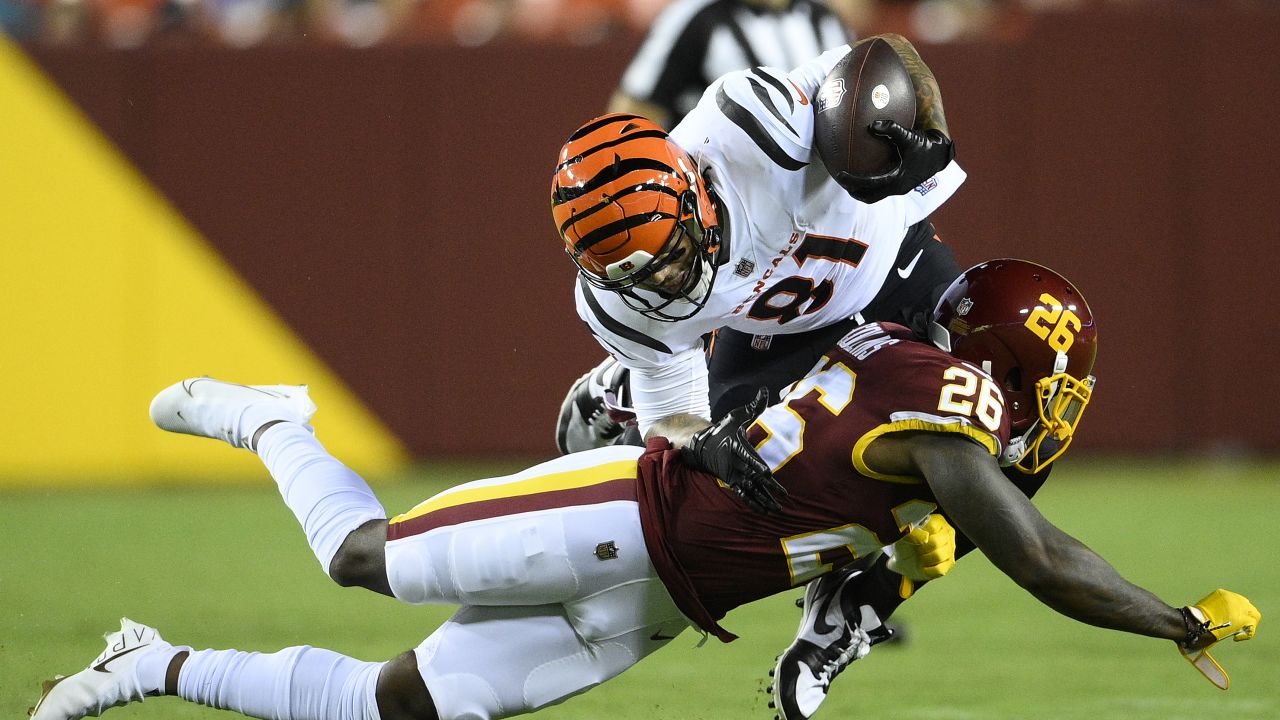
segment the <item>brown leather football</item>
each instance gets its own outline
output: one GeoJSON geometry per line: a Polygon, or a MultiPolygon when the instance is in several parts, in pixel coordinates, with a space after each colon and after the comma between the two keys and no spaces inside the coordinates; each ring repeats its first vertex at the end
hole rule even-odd
{"type": "Polygon", "coordinates": [[[815,146],[822,161],[833,176],[842,171],[865,178],[891,171],[899,161],[897,151],[885,138],[869,133],[868,126],[877,119],[893,120],[910,129],[914,123],[916,104],[914,91],[907,68],[889,43],[878,38],[854,47],[832,70],[821,85],[813,106],[815,114],[815,146]]]}

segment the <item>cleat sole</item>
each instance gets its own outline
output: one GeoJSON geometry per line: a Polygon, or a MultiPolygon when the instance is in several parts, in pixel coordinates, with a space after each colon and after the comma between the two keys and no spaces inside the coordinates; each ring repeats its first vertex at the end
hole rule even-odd
{"type": "Polygon", "coordinates": [[[67,676],[58,675],[53,678],[42,681],[41,686],[41,694],[34,706],[28,708],[27,713],[28,717],[33,717],[44,701],[50,694],[57,685],[67,678],[67,676]]]}

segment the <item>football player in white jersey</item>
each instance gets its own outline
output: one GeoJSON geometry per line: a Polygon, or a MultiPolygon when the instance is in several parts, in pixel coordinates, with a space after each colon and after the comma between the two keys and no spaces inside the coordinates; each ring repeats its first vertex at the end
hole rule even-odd
{"type": "MultiPolygon", "coordinates": [[[[899,150],[900,165],[880,178],[834,179],[816,152],[814,111],[824,79],[851,48],[842,45],[788,72],[765,67],[729,73],[710,85],[697,106],[671,133],[639,115],[613,114],[592,120],[574,132],[561,150],[553,181],[553,221],[579,271],[576,310],[611,358],[576,382],[562,406],[556,440],[564,453],[615,442],[622,430],[607,411],[629,404],[643,436],[661,435],[693,452],[692,462],[727,481],[749,505],[762,512],[776,511],[782,492],[739,430],[755,419],[751,411],[727,412],[748,402],[760,387],[774,392],[804,374],[830,344],[863,321],[892,321],[923,330],[923,320],[960,269],[949,249],[939,242],[928,217],[962,185],[966,173],[955,163],[936,80],[910,43],[900,36],[885,35],[913,76],[918,109],[914,130],[895,125],[875,129],[899,150]],[[716,333],[709,362],[703,339],[716,333]]],[[[830,578],[830,592],[876,594],[845,604],[885,618],[902,600],[898,576],[881,565],[852,583],[830,578]]],[[[843,658],[824,680],[797,676],[786,652],[775,679],[800,694],[822,693],[851,656],[838,638],[810,660],[816,667],[843,658]]],[[[861,621],[880,629],[879,617],[861,621]]]]}
{"type": "MultiPolygon", "coordinates": [[[[553,213],[557,228],[580,271],[576,297],[579,314],[607,351],[630,370],[629,392],[642,433],[656,428],[668,437],[686,437],[712,417],[702,337],[725,327],[759,337],[803,333],[847,322],[869,307],[893,277],[914,275],[926,249],[946,253],[926,228],[929,214],[954,193],[966,176],[954,159],[938,101],[922,102],[918,122],[943,126],[922,131],[897,128],[891,137],[904,156],[899,172],[873,188],[845,189],[829,174],[815,152],[813,99],[829,71],[850,49],[843,45],[787,73],[764,67],[726,74],[709,87],[700,103],[668,136],[658,125],[638,116],[617,114],[595,119],[577,130],[561,150],[553,184],[553,213]],[[914,249],[897,264],[908,241],[914,249]]],[[[919,290],[922,296],[940,292],[961,270],[950,258],[948,277],[919,290]]],[[[936,296],[919,303],[926,313],[936,296]]]]}

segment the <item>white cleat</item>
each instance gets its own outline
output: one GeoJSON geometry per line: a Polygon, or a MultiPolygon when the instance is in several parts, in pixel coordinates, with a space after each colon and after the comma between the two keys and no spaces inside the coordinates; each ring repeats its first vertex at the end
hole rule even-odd
{"type": "Polygon", "coordinates": [[[157,630],[122,617],[120,631],[105,634],[106,648],[87,668],[70,676],[59,676],[43,683],[41,697],[28,713],[33,720],[75,720],[87,716],[98,716],[108,709],[144,699],[146,694],[159,695],[158,691],[147,692],[140,685],[136,672],[139,658],[149,652],[173,647],[160,637],[157,630]]]}
{"type": "Polygon", "coordinates": [[[883,625],[871,605],[859,604],[860,586],[865,577],[862,571],[846,568],[831,572],[809,582],[803,600],[803,614],[796,638],[778,659],[770,674],[772,678],[770,707],[776,711],[776,720],[808,720],[816,713],[825,700],[833,680],[853,662],[866,656],[874,645],[889,639],[894,632],[883,625]]]}
{"type": "Polygon", "coordinates": [[[563,455],[611,445],[624,431],[627,424],[634,422],[635,414],[627,405],[629,393],[628,385],[629,371],[611,356],[574,382],[564,400],[557,421],[556,446],[563,455]]]}
{"type": "Polygon", "coordinates": [[[255,450],[251,445],[253,434],[263,425],[276,419],[306,425],[318,409],[309,397],[307,385],[241,385],[204,377],[184,380],[165,389],[155,396],[150,406],[150,417],[157,426],[166,431],[222,440],[237,448],[255,450]]]}

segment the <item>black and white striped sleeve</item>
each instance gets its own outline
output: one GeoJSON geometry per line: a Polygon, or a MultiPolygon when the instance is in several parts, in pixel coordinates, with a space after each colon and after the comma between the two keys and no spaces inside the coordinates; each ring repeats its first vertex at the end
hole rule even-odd
{"type": "Polygon", "coordinates": [[[807,167],[812,142],[810,97],[788,79],[786,74],[771,68],[754,68],[749,70],[727,74],[713,86],[716,105],[720,113],[747,136],[753,145],[771,161],[785,170],[796,171],[807,167]]]}

